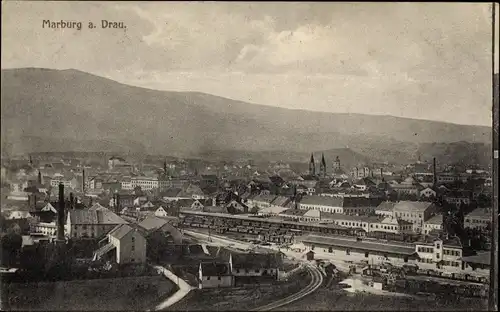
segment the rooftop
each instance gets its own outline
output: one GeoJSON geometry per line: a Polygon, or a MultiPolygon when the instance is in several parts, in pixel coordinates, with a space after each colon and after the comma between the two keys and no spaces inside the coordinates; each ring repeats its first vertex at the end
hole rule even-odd
{"type": "Polygon", "coordinates": [[[232,262],[233,268],[253,269],[270,268],[277,268],[281,266],[280,256],[276,253],[251,253],[247,254],[232,254],[232,262]]]}
{"type": "Polygon", "coordinates": [[[477,208],[465,216],[467,217],[480,218],[487,219],[491,220],[492,217],[491,210],[489,210],[485,208],[477,208]]]}
{"type": "Polygon", "coordinates": [[[394,209],[395,211],[416,212],[423,212],[433,205],[433,203],[428,202],[408,201],[400,201],[394,205],[394,209]]]}
{"type": "Polygon", "coordinates": [[[307,196],[303,197],[300,203],[301,205],[305,204],[306,205],[317,205],[335,207],[341,207],[343,206],[343,202],[342,198],[335,197],[321,196],[307,196]]]}
{"type": "Polygon", "coordinates": [[[470,263],[473,263],[486,265],[490,265],[491,257],[491,256],[490,252],[480,252],[475,255],[466,257],[462,257],[462,261],[470,263]]]}
{"type": "Polygon", "coordinates": [[[396,204],[395,202],[391,202],[385,201],[387,202],[382,202],[376,209],[376,210],[383,211],[393,211],[394,207],[396,204]]]}
{"type": "Polygon", "coordinates": [[[230,267],[229,263],[223,262],[223,263],[213,261],[215,262],[203,262],[200,264],[201,266],[203,276],[227,276],[231,275],[230,267]]]}
{"type": "Polygon", "coordinates": [[[313,235],[308,235],[302,239],[303,242],[334,246],[339,247],[357,249],[368,251],[375,251],[395,254],[406,255],[411,255],[415,253],[415,249],[413,245],[409,245],[405,246],[401,244],[392,244],[384,242],[358,241],[353,239],[339,238],[328,237],[313,235]]]}
{"type": "Polygon", "coordinates": [[[432,217],[424,223],[431,224],[442,225],[443,223],[443,216],[442,214],[438,214],[432,217]]]}
{"type": "Polygon", "coordinates": [[[146,234],[144,230],[142,230],[139,226],[133,227],[127,224],[119,224],[107,234],[118,239],[120,239],[126,236],[126,235],[132,231],[137,230],[144,236],[146,234]]]}
{"type": "Polygon", "coordinates": [[[108,210],[107,211],[101,210],[69,210],[68,215],[72,224],[111,224],[109,225],[116,224],[124,224],[129,223],[120,217],[114,213],[108,210]]]}

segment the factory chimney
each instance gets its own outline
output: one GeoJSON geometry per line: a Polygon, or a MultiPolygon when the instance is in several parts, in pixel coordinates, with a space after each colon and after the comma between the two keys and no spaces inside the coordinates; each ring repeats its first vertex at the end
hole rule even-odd
{"type": "Polygon", "coordinates": [[[38,172],[38,184],[41,185],[42,183],[42,176],[40,170],[38,172]]]}
{"type": "Polygon", "coordinates": [[[82,173],[82,192],[85,196],[85,171],[83,168],[82,173]]]}
{"type": "Polygon", "coordinates": [[[436,165],[436,159],[434,156],[433,161],[433,186],[435,187],[437,183],[436,165]]]}
{"type": "Polygon", "coordinates": [[[116,213],[120,213],[121,209],[120,208],[120,195],[118,192],[116,195],[116,213]]]}
{"type": "Polygon", "coordinates": [[[64,186],[61,182],[59,185],[59,201],[58,205],[57,224],[57,240],[60,241],[64,241],[64,219],[65,209],[64,190],[64,186]]]}
{"type": "Polygon", "coordinates": [[[71,191],[70,196],[70,200],[69,198],[70,202],[70,207],[71,209],[75,209],[74,199],[75,200],[73,193],[71,191]]]}

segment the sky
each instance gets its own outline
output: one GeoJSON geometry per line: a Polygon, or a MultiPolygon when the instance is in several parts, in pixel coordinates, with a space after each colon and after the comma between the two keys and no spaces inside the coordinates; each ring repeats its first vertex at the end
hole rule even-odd
{"type": "Polygon", "coordinates": [[[123,83],[160,90],[185,91],[198,91],[253,103],[289,108],[330,112],[375,114],[491,126],[492,88],[492,42],[491,5],[486,3],[391,3],[207,2],[31,2],[2,1],[2,68],[35,67],[62,69],[73,68],[106,77],[123,83]],[[42,21],[82,21],[82,29],[51,29],[42,27],[42,21]],[[124,23],[127,29],[101,29],[102,19],[124,23]],[[88,30],[88,21],[97,24],[97,28],[88,30]]]}

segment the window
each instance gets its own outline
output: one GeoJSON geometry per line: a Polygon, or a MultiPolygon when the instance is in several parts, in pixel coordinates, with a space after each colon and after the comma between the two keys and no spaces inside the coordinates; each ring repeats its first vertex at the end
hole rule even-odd
{"type": "Polygon", "coordinates": [[[332,253],[333,252],[333,248],[331,247],[329,247],[328,250],[329,253],[332,253]]]}
{"type": "Polygon", "coordinates": [[[346,255],[350,255],[350,249],[346,249],[346,255]]]}
{"type": "Polygon", "coordinates": [[[407,263],[408,261],[408,256],[405,256],[404,258],[404,262],[407,263]]]}
{"type": "Polygon", "coordinates": [[[369,252],[365,252],[365,258],[368,258],[369,256],[369,252]]]}
{"type": "Polygon", "coordinates": [[[218,278],[219,282],[221,279],[220,275],[218,278]]]}
{"type": "Polygon", "coordinates": [[[210,280],[210,276],[209,277],[208,275],[207,280],[210,280]]]}
{"type": "Polygon", "coordinates": [[[440,254],[438,253],[436,253],[436,258],[439,259],[440,259],[440,254]]]}
{"type": "Polygon", "coordinates": [[[259,273],[259,269],[255,269],[254,271],[255,273],[259,273]]]}
{"type": "Polygon", "coordinates": [[[236,273],[240,273],[240,270],[238,269],[236,269],[236,273]]]}

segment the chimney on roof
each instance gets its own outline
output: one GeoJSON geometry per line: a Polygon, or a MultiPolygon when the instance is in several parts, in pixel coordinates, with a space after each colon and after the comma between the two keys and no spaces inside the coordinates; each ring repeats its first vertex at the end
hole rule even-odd
{"type": "Polygon", "coordinates": [[[64,193],[64,186],[61,182],[59,185],[59,197],[57,221],[57,240],[59,241],[63,241],[64,239],[64,212],[65,208],[64,193]]]}

